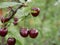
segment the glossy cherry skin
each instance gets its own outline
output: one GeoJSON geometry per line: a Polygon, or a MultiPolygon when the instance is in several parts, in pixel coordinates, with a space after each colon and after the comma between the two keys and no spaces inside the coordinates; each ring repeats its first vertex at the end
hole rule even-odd
{"type": "Polygon", "coordinates": [[[38,35],[38,30],[34,29],[30,29],[29,32],[29,36],[32,38],[36,38],[38,35]]]}
{"type": "Polygon", "coordinates": [[[5,22],[8,22],[9,21],[9,17],[7,17],[6,19],[5,17],[5,22]]]}
{"type": "Polygon", "coordinates": [[[14,21],[13,24],[16,25],[19,23],[14,21]]]}
{"type": "Polygon", "coordinates": [[[2,24],[3,23],[5,22],[5,18],[3,16],[1,19],[2,24]]]}
{"type": "Polygon", "coordinates": [[[33,12],[31,12],[32,16],[36,17],[37,16],[39,15],[40,11],[40,9],[35,7],[31,9],[33,12]]]}
{"type": "Polygon", "coordinates": [[[2,17],[1,20],[2,23],[4,23],[8,21],[9,19],[10,18],[6,18],[2,17]]]}
{"type": "Polygon", "coordinates": [[[18,24],[18,18],[16,17],[14,17],[14,21],[13,24],[16,25],[18,24]]]}
{"type": "Polygon", "coordinates": [[[23,37],[27,37],[28,36],[28,32],[27,28],[21,28],[20,31],[20,35],[23,37]]]}
{"type": "Polygon", "coordinates": [[[6,36],[8,32],[7,28],[3,28],[1,29],[0,30],[0,36],[5,37],[6,36]]]}
{"type": "Polygon", "coordinates": [[[11,37],[9,37],[7,41],[7,44],[10,45],[15,45],[16,41],[16,39],[11,37]]]}

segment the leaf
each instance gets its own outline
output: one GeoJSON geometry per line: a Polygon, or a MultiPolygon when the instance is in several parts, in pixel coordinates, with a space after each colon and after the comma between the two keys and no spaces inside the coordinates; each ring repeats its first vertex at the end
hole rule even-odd
{"type": "Polygon", "coordinates": [[[20,3],[14,2],[4,2],[0,3],[0,8],[5,8],[11,6],[20,5],[20,3]]]}
{"type": "Polygon", "coordinates": [[[26,1],[24,0],[18,0],[23,3],[26,1]]]}
{"type": "Polygon", "coordinates": [[[30,12],[29,8],[21,8],[23,9],[19,9],[15,15],[16,16],[19,18],[21,18],[28,15],[30,12]]]}

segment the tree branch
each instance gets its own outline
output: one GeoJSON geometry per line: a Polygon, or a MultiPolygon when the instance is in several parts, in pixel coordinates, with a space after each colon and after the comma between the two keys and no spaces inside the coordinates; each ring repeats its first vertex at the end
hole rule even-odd
{"type": "Polygon", "coordinates": [[[12,7],[10,12],[12,12],[12,14],[9,13],[8,17],[7,15],[8,21],[11,19],[12,19],[12,17],[16,14],[17,10],[25,6],[25,4],[23,3],[19,6],[14,10],[13,11],[12,7]]]}

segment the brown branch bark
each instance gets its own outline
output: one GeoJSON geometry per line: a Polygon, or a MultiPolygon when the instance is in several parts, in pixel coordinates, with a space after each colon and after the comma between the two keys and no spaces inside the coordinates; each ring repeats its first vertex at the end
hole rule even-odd
{"type": "Polygon", "coordinates": [[[19,6],[14,10],[13,11],[12,7],[10,12],[12,12],[12,14],[8,13],[10,14],[7,16],[9,22],[10,19],[12,19],[12,17],[16,14],[17,10],[25,6],[23,3],[19,6]]]}

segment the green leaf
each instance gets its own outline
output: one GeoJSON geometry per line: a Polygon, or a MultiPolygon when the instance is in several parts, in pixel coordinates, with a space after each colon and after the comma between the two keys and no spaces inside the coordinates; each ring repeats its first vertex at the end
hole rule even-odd
{"type": "Polygon", "coordinates": [[[23,9],[19,9],[15,15],[16,17],[21,18],[28,15],[30,12],[29,8],[21,8],[23,9]]]}
{"type": "Polygon", "coordinates": [[[5,8],[11,6],[20,5],[22,3],[12,2],[4,2],[0,3],[0,8],[5,8]]]}
{"type": "Polygon", "coordinates": [[[26,1],[24,0],[18,0],[23,3],[26,1]]]}

